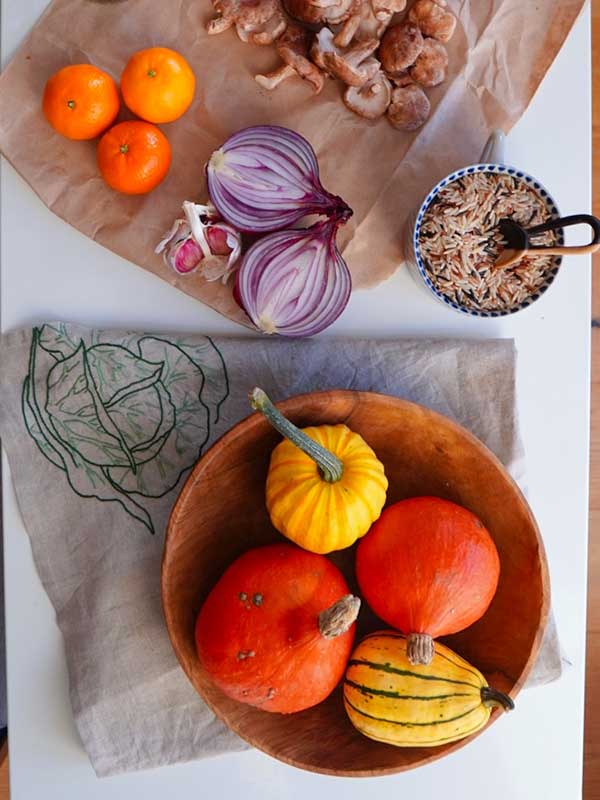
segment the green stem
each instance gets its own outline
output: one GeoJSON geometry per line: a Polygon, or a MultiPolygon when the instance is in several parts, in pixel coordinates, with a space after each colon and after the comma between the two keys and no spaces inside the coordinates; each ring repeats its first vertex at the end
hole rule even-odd
{"type": "Polygon", "coordinates": [[[262,413],[272,426],[287,439],[315,461],[325,481],[333,483],[341,479],[343,472],[343,466],[342,461],[303,432],[281,414],[262,389],[255,387],[250,394],[250,402],[253,408],[262,413]]]}
{"type": "Polygon", "coordinates": [[[491,687],[487,686],[481,688],[481,694],[482,702],[488,707],[492,706],[499,707],[507,711],[514,710],[514,702],[509,696],[502,692],[491,687]]]}

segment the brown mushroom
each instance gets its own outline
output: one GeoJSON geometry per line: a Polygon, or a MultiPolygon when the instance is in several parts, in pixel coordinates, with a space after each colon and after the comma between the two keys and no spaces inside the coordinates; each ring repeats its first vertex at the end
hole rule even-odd
{"type": "Polygon", "coordinates": [[[359,10],[361,0],[283,0],[285,9],[291,17],[307,25],[316,26],[324,24],[336,24],[344,22],[347,18],[359,10]]]}
{"type": "Polygon", "coordinates": [[[229,18],[219,15],[216,16],[207,23],[207,33],[210,35],[217,35],[231,28],[234,24],[233,18],[229,18]]]}
{"type": "Polygon", "coordinates": [[[321,23],[323,11],[322,7],[314,5],[306,0],[283,0],[283,4],[286,12],[294,19],[308,25],[317,25],[321,23]]]}
{"type": "Polygon", "coordinates": [[[410,70],[410,75],[414,81],[426,87],[433,87],[438,85],[446,80],[449,60],[447,51],[444,45],[440,42],[432,38],[426,38],[424,42],[423,50],[410,70]]]}
{"type": "Polygon", "coordinates": [[[260,29],[251,33],[250,39],[253,44],[264,46],[269,45],[276,41],[285,31],[288,23],[286,17],[279,11],[266,23],[260,29]]]}
{"type": "Polygon", "coordinates": [[[414,85],[415,82],[411,76],[409,70],[405,70],[393,76],[389,76],[392,83],[397,87],[405,87],[410,85],[414,85]]]}
{"type": "Polygon", "coordinates": [[[439,0],[418,0],[410,10],[409,15],[409,20],[418,25],[422,32],[425,36],[432,37],[446,44],[451,39],[456,27],[457,20],[453,13],[445,7],[446,3],[439,0]]]}
{"type": "Polygon", "coordinates": [[[276,50],[284,64],[278,69],[265,75],[260,74],[255,76],[255,80],[264,88],[271,90],[275,89],[279,84],[288,78],[297,75],[309,82],[317,94],[322,90],[324,83],[324,77],[320,70],[308,58],[311,33],[295,24],[289,24],[283,34],[276,43],[276,50]]]}
{"type": "Polygon", "coordinates": [[[394,14],[402,12],[406,8],[407,0],[370,0],[374,15],[379,20],[389,20],[394,14]]]}
{"type": "Polygon", "coordinates": [[[392,93],[391,83],[380,69],[375,75],[361,87],[348,86],[345,91],[343,99],[346,106],[355,113],[367,119],[376,119],[384,115],[391,101],[392,93]]]}
{"type": "Polygon", "coordinates": [[[373,38],[381,39],[394,14],[404,9],[406,5],[406,0],[361,0],[358,8],[345,22],[335,38],[336,45],[340,47],[347,47],[354,38],[358,41],[363,41],[373,38]]]}
{"type": "Polygon", "coordinates": [[[329,5],[326,10],[324,21],[326,24],[335,25],[343,23],[354,16],[360,22],[360,11],[363,0],[339,0],[339,2],[329,5]]]}
{"type": "Polygon", "coordinates": [[[413,131],[422,126],[428,118],[430,113],[430,103],[424,91],[415,84],[395,88],[392,93],[392,99],[387,111],[387,118],[391,125],[400,130],[413,131]]]}
{"type": "Polygon", "coordinates": [[[423,48],[423,36],[418,26],[410,22],[404,22],[387,29],[383,37],[379,50],[379,57],[385,72],[394,75],[408,69],[417,59],[423,48]]]}
{"type": "Polygon", "coordinates": [[[373,38],[381,39],[389,24],[393,16],[390,12],[386,17],[381,10],[379,13],[379,19],[375,14],[373,4],[370,0],[366,0],[361,7],[361,13],[359,25],[355,34],[356,41],[364,41],[373,38]]]}
{"type": "Polygon", "coordinates": [[[268,22],[272,17],[281,12],[278,0],[214,0],[213,5],[218,15],[208,23],[207,30],[210,35],[218,34],[231,27],[235,24],[237,32],[242,40],[246,41],[250,33],[268,22]]]}
{"type": "Polygon", "coordinates": [[[335,35],[333,40],[336,47],[343,48],[348,46],[355,36],[361,23],[362,14],[360,12],[349,17],[343,24],[339,31],[335,35]]]}
{"type": "Polygon", "coordinates": [[[327,72],[327,67],[324,60],[324,55],[329,52],[340,53],[342,49],[337,47],[334,40],[336,35],[328,27],[323,27],[316,35],[313,41],[310,51],[310,56],[313,62],[322,70],[327,72]]]}
{"type": "Polygon", "coordinates": [[[369,58],[379,46],[377,38],[363,42],[359,42],[352,47],[342,51],[336,50],[323,53],[323,61],[328,72],[341,80],[349,86],[361,86],[368,80],[373,77],[379,68],[379,62],[369,58]]]}

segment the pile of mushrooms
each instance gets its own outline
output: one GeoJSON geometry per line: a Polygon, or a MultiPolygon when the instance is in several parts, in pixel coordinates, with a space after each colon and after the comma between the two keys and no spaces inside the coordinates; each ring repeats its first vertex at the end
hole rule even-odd
{"type": "Polygon", "coordinates": [[[207,25],[208,34],[217,34],[234,27],[242,41],[260,45],[275,44],[282,66],[270,73],[254,77],[264,89],[273,90],[287,79],[298,76],[308,82],[316,94],[322,90],[326,77],[339,79],[346,86],[343,97],[346,107],[364,118],[376,119],[386,114],[391,125],[400,130],[413,131],[424,124],[430,113],[430,102],[424,90],[441,84],[447,77],[448,55],[445,45],[452,37],[457,21],[444,0],[416,0],[402,20],[396,16],[405,11],[407,0],[212,0],[217,15],[207,25]]]}

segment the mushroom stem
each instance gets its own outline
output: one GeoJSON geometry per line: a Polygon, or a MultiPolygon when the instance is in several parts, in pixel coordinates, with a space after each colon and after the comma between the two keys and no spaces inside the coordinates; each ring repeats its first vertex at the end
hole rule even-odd
{"type": "Polygon", "coordinates": [[[351,16],[344,22],[342,27],[332,40],[335,46],[340,48],[344,48],[348,46],[354,37],[357,31],[361,21],[361,14],[355,14],[351,16]]]}
{"type": "Polygon", "coordinates": [[[286,64],[276,70],[265,75],[259,74],[255,76],[255,79],[259,85],[268,90],[272,91],[281,83],[287,79],[297,74],[293,67],[286,64]]]}

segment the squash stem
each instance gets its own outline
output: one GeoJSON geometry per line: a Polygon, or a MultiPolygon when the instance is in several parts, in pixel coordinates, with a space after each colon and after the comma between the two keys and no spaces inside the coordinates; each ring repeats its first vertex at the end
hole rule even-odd
{"type": "Polygon", "coordinates": [[[349,594],[344,596],[329,608],[321,612],[318,617],[318,624],[319,630],[322,636],[327,639],[336,638],[349,630],[356,620],[360,609],[361,602],[358,597],[349,594]]]}
{"type": "Polygon", "coordinates": [[[488,686],[486,686],[481,688],[481,696],[483,704],[489,707],[499,707],[506,711],[514,710],[514,701],[507,694],[488,686]]]}
{"type": "Polygon", "coordinates": [[[343,472],[343,463],[339,458],[307,435],[282,415],[262,389],[255,387],[250,394],[250,403],[255,410],[261,412],[273,427],[282,435],[315,461],[324,480],[333,483],[341,479],[343,472]]]}
{"type": "Polygon", "coordinates": [[[433,639],[429,634],[417,633],[410,633],[407,638],[407,655],[409,662],[413,665],[427,665],[431,663],[434,653],[434,643],[433,639]]]}

